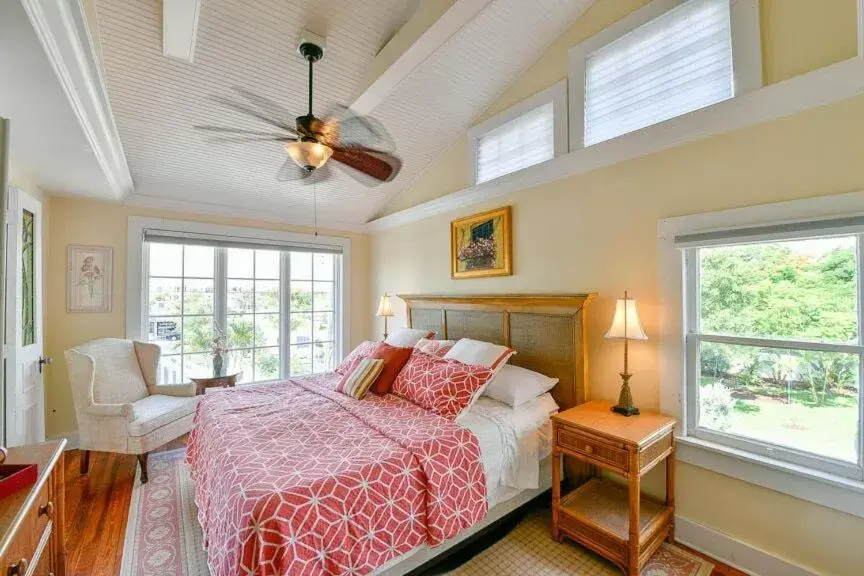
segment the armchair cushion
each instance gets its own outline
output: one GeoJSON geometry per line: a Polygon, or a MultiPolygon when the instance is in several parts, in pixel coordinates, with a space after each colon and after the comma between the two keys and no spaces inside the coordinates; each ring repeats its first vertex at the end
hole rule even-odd
{"type": "Polygon", "coordinates": [[[165,425],[192,414],[195,410],[200,396],[184,397],[179,397],[163,395],[151,395],[133,403],[134,417],[128,424],[129,435],[134,437],[144,436],[165,425]]]}

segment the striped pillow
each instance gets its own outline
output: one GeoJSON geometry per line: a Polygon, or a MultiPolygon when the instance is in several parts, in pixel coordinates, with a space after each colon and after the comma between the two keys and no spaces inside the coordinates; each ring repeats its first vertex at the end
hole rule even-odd
{"type": "Polygon", "coordinates": [[[384,367],[384,361],[380,359],[363,358],[358,364],[355,369],[351,373],[344,376],[337,386],[336,390],[341,393],[345,394],[359,400],[362,399],[381,373],[384,367]]]}

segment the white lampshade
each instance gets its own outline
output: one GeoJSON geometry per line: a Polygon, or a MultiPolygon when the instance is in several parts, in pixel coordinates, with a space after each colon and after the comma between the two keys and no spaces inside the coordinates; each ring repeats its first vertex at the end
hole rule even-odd
{"type": "Polygon", "coordinates": [[[617,300],[615,313],[612,324],[605,337],[611,339],[647,340],[647,336],[643,330],[638,316],[635,299],[627,298],[617,300]]]}
{"type": "Polygon", "coordinates": [[[391,299],[390,295],[385,294],[380,298],[376,316],[381,317],[391,317],[394,315],[392,310],[391,299]]]}
{"type": "Polygon", "coordinates": [[[329,147],[314,141],[296,141],[285,144],[285,148],[292,160],[300,167],[310,171],[319,168],[326,163],[334,151],[329,147]]]}

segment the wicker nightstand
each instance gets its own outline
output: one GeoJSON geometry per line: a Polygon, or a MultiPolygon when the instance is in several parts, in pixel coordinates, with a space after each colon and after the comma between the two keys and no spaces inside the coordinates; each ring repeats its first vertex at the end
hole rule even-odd
{"type": "Polygon", "coordinates": [[[638,576],[641,569],[665,538],[672,542],[674,538],[674,418],[655,413],[645,412],[638,416],[627,417],[611,412],[611,402],[592,401],[553,416],[554,435],[553,454],[553,537],[560,542],[565,535],[605,557],[621,567],[628,576],[638,576]],[[560,486],[560,460],[563,453],[595,466],[622,476],[628,480],[628,488],[621,487],[607,479],[595,477],[562,498],[560,486]],[[640,486],[641,476],[665,459],[666,463],[666,502],[658,503],[641,496],[640,486]]]}

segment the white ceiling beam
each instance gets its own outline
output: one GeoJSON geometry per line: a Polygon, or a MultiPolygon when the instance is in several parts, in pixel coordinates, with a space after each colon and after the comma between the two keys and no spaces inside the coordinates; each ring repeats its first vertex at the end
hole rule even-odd
{"type": "Polygon", "coordinates": [[[81,0],[20,0],[83,130],[116,199],[123,200],[135,189],[112,112],[99,61],[81,0]]]}
{"type": "Polygon", "coordinates": [[[404,79],[438,50],[455,34],[478,15],[492,0],[457,0],[443,14],[354,101],[351,107],[357,114],[368,114],[388,97],[404,79]]]}
{"type": "Polygon", "coordinates": [[[190,62],[194,60],[194,52],[196,43],[201,0],[163,0],[163,54],[167,56],[190,62]]]}

